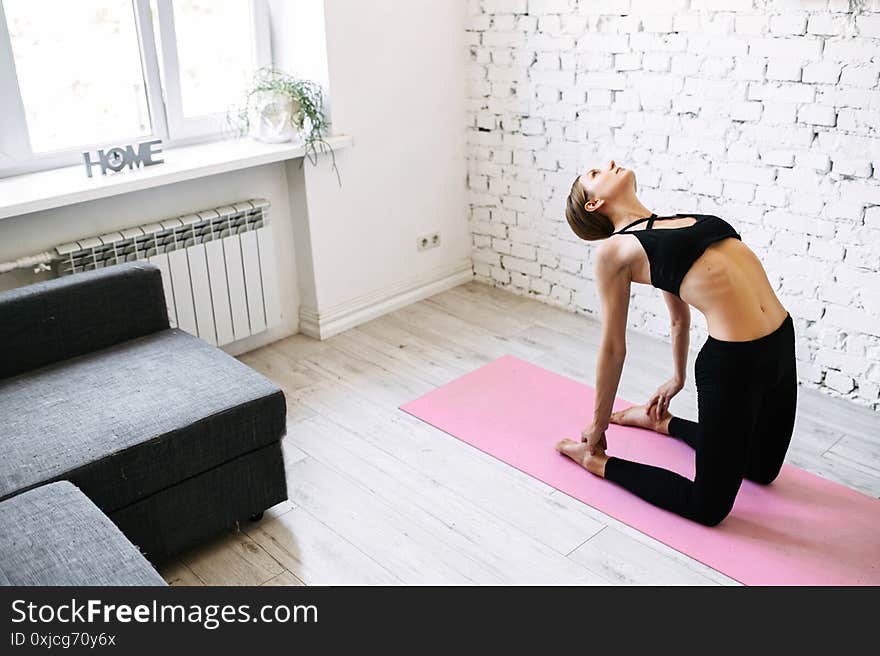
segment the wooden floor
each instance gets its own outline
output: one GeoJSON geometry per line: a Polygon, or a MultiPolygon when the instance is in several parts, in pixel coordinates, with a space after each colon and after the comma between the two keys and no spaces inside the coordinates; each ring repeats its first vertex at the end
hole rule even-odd
{"type": "MultiPolygon", "coordinates": [[[[738,585],[736,581],[399,410],[397,406],[508,353],[593,386],[600,325],[593,320],[474,281],[356,327],[322,342],[298,334],[240,357],[286,390],[289,424],[283,441],[290,499],[267,512],[264,518],[164,564],[159,570],[171,585],[436,584],[484,583],[738,585]]],[[[873,496],[880,496],[880,414],[801,386],[795,433],[787,462],[873,496]]],[[[632,332],[618,396],[641,404],[672,373],[671,345],[632,332]]],[[[696,419],[693,361],[698,345],[693,345],[686,386],[670,405],[673,414],[696,419]]]]}

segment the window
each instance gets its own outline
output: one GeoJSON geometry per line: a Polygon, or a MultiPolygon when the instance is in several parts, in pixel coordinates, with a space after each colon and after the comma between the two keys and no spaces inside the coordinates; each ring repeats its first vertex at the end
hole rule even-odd
{"type": "Polygon", "coordinates": [[[167,146],[214,139],[223,136],[226,109],[240,101],[244,88],[256,68],[271,64],[268,15],[264,0],[43,0],[1,0],[0,5],[0,94],[5,102],[0,117],[0,177],[81,163],[83,150],[160,137],[167,146]]]}

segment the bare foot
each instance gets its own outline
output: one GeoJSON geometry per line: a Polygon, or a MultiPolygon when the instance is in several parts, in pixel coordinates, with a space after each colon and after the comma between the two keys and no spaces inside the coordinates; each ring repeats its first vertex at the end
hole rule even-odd
{"type": "Polygon", "coordinates": [[[668,428],[669,422],[672,416],[670,412],[666,410],[660,420],[656,420],[647,413],[647,405],[642,404],[629,407],[615,412],[610,415],[610,422],[621,425],[634,426],[648,429],[662,434],[669,435],[668,428]]]}
{"type": "Polygon", "coordinates": [[[609,457],[604,454],[590,454],[587,442],[579,442],[569,439],[564,439],[556,444],[556,450],[569,457],[577,463],[592,473],[604,478],[605,464],[609,457]]]}

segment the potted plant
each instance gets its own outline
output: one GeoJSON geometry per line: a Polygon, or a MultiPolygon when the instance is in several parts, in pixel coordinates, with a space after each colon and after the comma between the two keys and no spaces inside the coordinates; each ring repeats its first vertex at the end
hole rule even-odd
{"type": "Polygon", "coordinates": [[[265,66],[256,70],[241,104],[226,111],[226,123],[241,136],[246,134],[257,140],[270,143],[291,142],[304,144],[306,157],[316,165],[318,152],[316,144],[321,144],[321,153],[326,148],[330,150],[333,166],[341,186],[333,148],[322,137],[331,122],[324,117],[324,101],[322,88],[315,82],[298,78],[270,66],[265,66]]]}

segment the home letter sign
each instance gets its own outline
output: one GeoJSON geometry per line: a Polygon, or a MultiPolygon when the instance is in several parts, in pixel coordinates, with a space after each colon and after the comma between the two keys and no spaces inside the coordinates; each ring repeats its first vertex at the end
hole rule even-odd
{"type": "Polygon", "coordinates": [[[137,143],[137,151],[132,144],[121,147],[113,147],[106,151],[102,149],[97,150],[97,161],[93,162],[91,153],[83,152],[84,160],[88,177],[92,177],[92,166],[100,165],[102,175],[106,175],[108,169],[114,172],[120,171],[127,165],[131,170],[137,165],[148,166],[163,163],[164,159],[153,159],[154,155],[161,153],[161,139],[137,143]]]}

